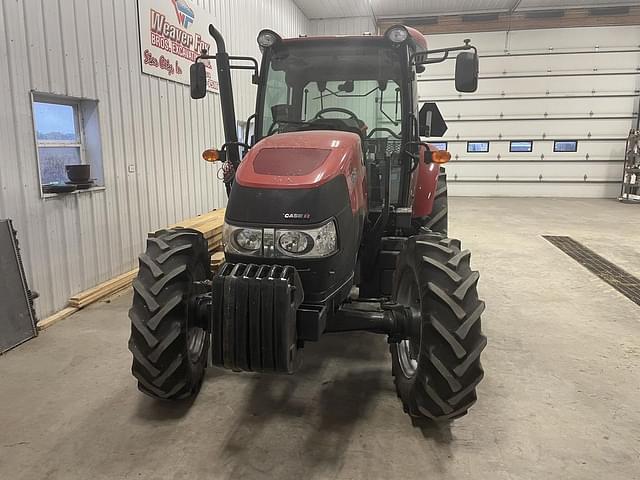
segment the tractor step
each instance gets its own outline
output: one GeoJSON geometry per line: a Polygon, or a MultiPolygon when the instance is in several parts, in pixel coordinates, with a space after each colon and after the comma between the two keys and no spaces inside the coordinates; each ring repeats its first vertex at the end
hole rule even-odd
{"type": "Polygon", "coordinates": [[[238,371],[293,373],[299,366],[302,360],[297,331],[297,311],[303,300],[303,289],[296,269],[290,266],[224,263],[212,281],[213,302],[211,316],[211,331],[212,335],[211,364],[238,371]]]}

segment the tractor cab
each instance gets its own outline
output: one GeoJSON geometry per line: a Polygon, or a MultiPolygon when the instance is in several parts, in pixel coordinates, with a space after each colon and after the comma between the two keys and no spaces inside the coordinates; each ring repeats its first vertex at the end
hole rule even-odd
{"type": "Polygon", "coordinates": [[[360,139],[362,159],[367,169],[367,190],[369,210],[380,211],[383,205],[382,172],[383,164],[391,164],[392,189],[390,193],[390,205],[399,205],[404,160],[400,146],[417,139],[417,95],[413,70],[409,64],[409,55],[425,46],[410,41],[398,47],[385,36],[303,38],[283,40],[268,32],[262,32],[257,39],[264,45],[263,76],[258,97],[256,116],[256,141],[272,135],[298,131],[341,131],[354,133],[360,139]]]}
{"type": "MultiPolygon", "coordinates": [[[[425,36],[411,27],[396,24],[381,35],[306,37],[284,39],[271,30],[262,30],[256,38],[263,55],[259,73],[255,62],[254,82],[258,83],[258,90],[253,137],[239,144],[232,134],[224,149],[229,151],[229,161],[237,167],[241,155],[236,151],[242,143],[243,153],[261,140],[275,134],[316,130],[353,132],[361,138],[363,159],[368,171],[368,201],[372,212],[381,211],[385,204],[384,169],[389,166],[389,207],[406,208],[411,207],[417,178],[419,158],[432,150],[424,144],[420,149],[421,136],[441,136],[447,129],[435,104],[426,104],[420,110],[416,75],[425,71],[425,65],[446,60],[450,52],[462,50],[456,61],[456,89],[469,93],[477,88],[478,69],[477,54],[467,39],[464,46],[428,51],[425,36]]],[[[192,98],[200,98],[206,94],[205,66],[196,62],[192,67],[192,98]]],[[[232,102],[223,98],[223,115],[233,108],[232,102]]],[[[230,81],[220,78],[221,90],[231,90],[230,81]]],[[[201,59],[216,58],[220,62],[220,49],[217,56],[202,55],[201,59]]],[[[247,61],[248,57],[228,57],[232,60],[247,61]]],[[[252,68],[246,65],[231,65],[227,68],[252,68]]],[[[235,180],[230,174],[225,180],[229,186],[235,180]]],[[[231,95],[221,91],[223,97],[231,95]]]]}

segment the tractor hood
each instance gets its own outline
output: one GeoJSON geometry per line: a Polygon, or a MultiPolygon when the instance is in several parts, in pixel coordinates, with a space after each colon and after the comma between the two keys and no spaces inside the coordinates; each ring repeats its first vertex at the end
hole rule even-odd
{"type": "Polygon", "coordinates": [[[265,138],[256,144],[247,154],[239,166],[236,175],[236,182],[243,187],[273,189],[290,189],[313,188],[326,183],[341,174],[350,179],[353,165],[361,163],[362,154],[360,137],[354,133],[338,131],[313,130],[276,134],[265,138]]]}

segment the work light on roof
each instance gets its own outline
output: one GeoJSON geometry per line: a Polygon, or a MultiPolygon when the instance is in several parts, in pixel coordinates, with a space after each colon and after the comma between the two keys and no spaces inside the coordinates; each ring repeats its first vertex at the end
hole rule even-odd
{"type": "Polygon", "coordinates": [[[272,46],[280,40],[280,38],[278,34],[270,30],[262,30],[258,35],[257,40],[258,45],[263,48],[268,48],[272,46]]]}
{"type": "Polygon", "coordinates": [[[400,25],[396,25],[389,28],[385,34],[386,37],[392,42],[398,44],[403,42],[407,39],[409,34],[407,30],[404,26],[400,25]]]}

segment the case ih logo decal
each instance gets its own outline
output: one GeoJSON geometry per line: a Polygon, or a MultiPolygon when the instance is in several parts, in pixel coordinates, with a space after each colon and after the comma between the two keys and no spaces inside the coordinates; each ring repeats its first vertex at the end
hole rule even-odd
{"type": "Polygon", "coordinates": [[[193,10],[189,6],[185,0],[171,0],[174,6],[177,17],[179,22],[184,28],[188,28],[193,22],[195,17],[193,10]]]}
{"type": "Polygon", "coordinates": [[[311,218],[311,217],[310,213],[284,213],[283,216],[286,219],[302,219],[307,220],[311,218]]]}

